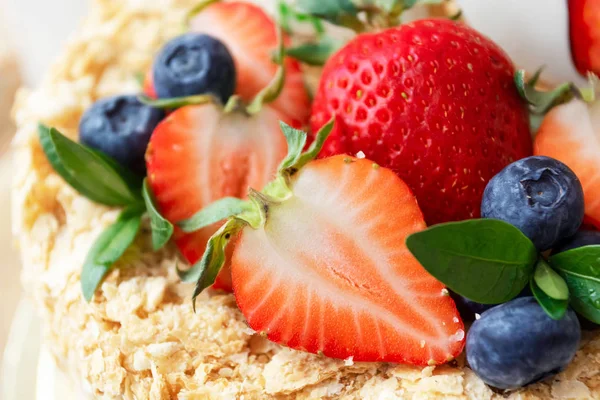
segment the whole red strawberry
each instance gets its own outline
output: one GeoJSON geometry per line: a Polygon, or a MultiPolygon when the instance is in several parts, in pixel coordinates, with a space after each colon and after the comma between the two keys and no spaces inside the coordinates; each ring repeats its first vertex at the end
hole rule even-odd
{"type": "Polygon", "coordinates": [[[322,157],[341,153],[354,154],[361,151],[370,159],[396,172],[414,191],[428,224],[479,217],[482,194],[488,180],[510,162],[531,155],[532,149],[527,107],[520,97],[513,83],[514,67],[504,52],[490,40],[467,26],[448,20],[427,19],[372,34],[361,34],[330,58],[325,66],[313,106],[311,124],[314,133],[335,114],[336,127],[321,153],[322,157]]]}

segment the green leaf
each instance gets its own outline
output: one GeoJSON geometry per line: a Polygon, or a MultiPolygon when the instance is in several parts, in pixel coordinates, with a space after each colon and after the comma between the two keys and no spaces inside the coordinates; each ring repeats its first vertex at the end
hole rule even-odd
{"type": "Polygon", "coordinates": [[[569,296],[569,291],[565,281],[559,274],[552,270],[546,261],[540,258],[536,267],[534,274],[534,280],[537,286],[546,294],[550,297],[556,300],[568,300],[569,296]]]}
{"type": "Polygon", "coordinates": [[[40,143],[50,163],[54,169],[67,183],[84,196],[95,202],[111,206],[123,206],[138,203],[142,201],[139,191],[140,177],[137,181],[131,172],[125,173],[123,168],[118,166],[116,162],[108,158],[108,157],[71,140],[55,129],[40,125],[39,130],[40,143]]]}
{"type": "Polygon", "coordinates": [[[356,31],[360,32],[364,30],[364,26],[357,16],[359,9],[349,0],[297,0],[297,6],[306,13],[326,20],[334,24],[347,27],[356,31]]]}
{"type": "Polygon", "coordinates": [[[283,170],[289,168],[297,162],[301,155],[307,140],[307,135],[305,132],[293,128],[282,121],[280,121],[280,126],[287,142],[288,152],[286,156],[279,166],[279,170],[283,170]]]}
{"type": "Polygon", "coordinates": [[[542,308],[547,314],[551,318],[557,320],[561,319],[565,314],[567,310],[569,304],[568,300],[558,300],[554,299],[549,296],[537,285],[533,279],[530,282],[530,286],[532,293],[542,308]]]}
{"type": "Polygon", "coordinates": [[[350,0],[298,0],[297,4],[300,9],[311,15],[319,17],[335,23],[336,19],[340,17],[341,14],[356,16],[359,10],[355,6],[350,0]]]}
{"type": "Polygon", "coordinates": [[[159,213],[156,205],[156,201],[146,178],[143,187],[143,196],[151,224],[153,249],[156,251],[164,247],[171,237],[173,233],[174,229],[173,225],[159,213]]]}
{"type": "Polygon", "coordinates": [[[88,302],[91,301],[96,290],[105,277],[110,271],[115,263],[124,253],[134,240],[139,230],[141,222],[141,217],[145,209],[137,205],[128,208],[123,211],[115,223],[107,228],[96,240],[88,253],[82,269],[81,278],[81,284],[84,297],[88,302]]]}
{"type": "Polygon", "coordinates": [[[559,253],[550,257],[549,261],[551,266],[563,277],[569,289],[572,308],[580,314],[591,321],[596,323],[600,323],[600,245],[592,245],[578,248],[559,253]]]}
{"type": "Polygon", "coordinates": [[[220,101],[214,96],[210,94],[202,94],[200,95],[195,95],[183,97],[160,99],[153,99],[146,95],[142,95],[138,96],[139,101],[144,104],[155,108],[168,109],[175,109],[190,105],[198,105],[210,103],[216,104],[220,104],[220,101]]]}
{"type": "Polygon", "coordinates": [[[145,208],[142,206],[134,206],[127,209],[121,214],[120,219],[127,220],[129,223],[124,224],[122,229],[115,232],[107,246],[103,248],[99,249],[93,262],[95,264],[111,265],[117,261],[127,249],[137,234],[141,221],[141,216],[145,213],[145,208]]]}
{"type": "Polygon", "coordinates": [[[252,115],[257,113],[261,110],[263,105],[275,101],[283,89],[285,82],[285,68],[284,61],[285,51],[282,31],[278,28],[278,46],[275,55],[275,62],[279,65],[275,75],[267,86],[262,89],[253,99],[246,109],[248,113],[252,115]]]}
{"type": "Polygon", "coordinates": [[[320,66],[324,65],[331,55],[341,48],[344,42],[327,37],[323,37],[319,42],[302,44],[298,46],[286,49],[286,54],[306,64],[320,66]]]}
{"type": "Polygon", "coordinates": [[[288,34],[292,34],[292,30],[290,24],[290,20],[294,18],[294,12],[292,8],[284,1],[279,1],[277,7],[278,17],[277,19],[282,30],[288,34]]]}
{"type": "Polygon", "coordinates": [[[558,86],[552,90],[547,92],[539,91],[535,87],[541,73],[541,68],[535,74],[529,82],[525,80],[525,70],[518,70],[515,74],[514,80],[519,93],[532,107],[532,112],[539,114],[544,114],[555,106],[567,102],[579,94],[577,87],[573,84],[569,82],[558,86]]]}
{"type": "Polygon", "coordinates": [[[131,190],[135,193],[139,192],[141,190],[143,179],[141,176],[134,173],[130,170],[124,167],[112,158],[98,150],[92,148],[86,147],[89,151],[93,153],[103,160],[116,171],[119,176],[123,179],[131,190]]]}
{"type": "Polygon", "coordinates": [[[201,210],[188,219],[182,221],[177,224],[184,232],[193,232],[213,224],[222,220],[239,214],[252,208],[251,204],[247,201],[242,200],[234,197],[225,197],[212,203],[201,210]]]}
{"type": "Polygon", "coordinates": [[[187,271],[177,271],[183,282],[196,282],[196,287],[193,295],[194,305],[195,303],[195,298],[205,289],[212,285],[225,262],[225,249],[231,238],[235,236],[243,227],[247,225],[245,221],[236,218],[232,218],[225,223],[209,240],[205,251],[202,258],[187,271]]]}
{"type": "Polygon", "coordinates": [[[278,21],[282,29],[288,34],[293,34],[290,24],[291,19],[301,23],[310,23],[312,26],[318,39],[324,34],[325,30],[323,24],[320,19],[305,13],[299,13],[282,0],[278,4],[278,14],[279,16],[278,21]]]}
{"type": "Polygon", "coordinates": [[[315,159],[321,151],[326,140],[329,136],[333,129],[335,121],[335,117],[332,117],[326,124],[322,126],[315,136],[314,140],[306,151],[302,153],[297,162],[292,167],[297,170],[301,168],[309,162],[315,159]]]}
{"type": "Polygon", "coordinates": [[[499,304],[510,300],[518,295],[531,278],[538,255],[533,243],[515,227],[505,222],[491,219],[477,219],[436,225],[407,237],[406,244],[412,253],[428,272],[458,294],[480,303],[489,304],[499,304]]]}

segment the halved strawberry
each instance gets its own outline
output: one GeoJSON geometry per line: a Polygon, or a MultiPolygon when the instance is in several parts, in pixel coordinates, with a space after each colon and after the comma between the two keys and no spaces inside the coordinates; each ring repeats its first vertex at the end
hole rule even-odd
{"type": "MultiPolygon", "coordinates": [[[[251,116],[238,112],[225,113],[217,105],[208,105],[186,106],[175,111],[159,124],[151,138],[146,157],[149,182],[162,214],[171,222],[178,222],[189,217],[212,202],[226,196],[245,198],[249,186],[261,187],[271,180],[279,163],[286,153],[286,146],[279,129],[280,114],[266,106],[258,114],[251,116]]],[[[176,228],[175,241],[185,258],[191,263],[195,263],[203,254],[208,239],[221,224],[217,224],[187,235],[176,228]]],[[[230,289],[230,277],[226,271],[216,283],[217,288],[230,289]]]]}
{"type": "Polygon", "coordinates": [[[571,102],[553,108],[545,117],[540,127],[534,142],[534,154],[543,155],[558,159],[570,167],[579,178],[583,187],[585,202],[586,221],[600,229],[600,103],[588,104],[579,100],[572,100],[571,102]]]}
{"type": "MultiPolygon", "coordinates": [[[[225,44],[233,56],[236,66],[237,77],[236,94],[248,102],[274,78],[278,66],[273,60],[273,53],[278,44],[277,27],[273,20],[258,6],[244,2],[235,1],[231,2],[210,4],[190,21],[190,29],[195,32],[208,34],[218,39],[225,44]]],[[[285,57],[286,74],[285,85],[282,92],[278,98],[271,106],[280,111],[293,126],[304,126],[308,121],[310,110],[310,101],[304,83],[299,63],[290,57],[285,57]]],[[[284,41],[290,41],[285,36],[284,41]]]]}
{"type": "Polygon", "coordinates": [[[290,179],[289,188],[292,194],[286,200],[266,204],[266,222],[257,229],[245,227],[238,239],[231,263],[234,293],[239,306],[252,329],[265,333],[270,340],[293,348],[337,358],[353,357],[354,361],[384,361],[423,365],[443,363],[460,354],[464,344],[464,327],[454,304],[443,285],[429,275],[407,249],[405,242],[407,236],[426,227],[423,216],[414,196],[406,184],[389,169],[379,167],[370,162],[341,155],[309,163],[290,179]]]}
{"type": "Polygon", "coordinates": [[[569,0],[569,14],[571,49],[573,60],[579,72],[585,76],[589,71],[600,75],[600,0],[569,0]]]}

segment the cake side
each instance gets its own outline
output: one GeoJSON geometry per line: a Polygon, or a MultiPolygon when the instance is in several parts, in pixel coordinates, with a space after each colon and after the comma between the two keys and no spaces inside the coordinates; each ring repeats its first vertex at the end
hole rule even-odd
{"type": "MultiPolygon", "coordinates": [[[[24,267],[23,282],[38,307],[45,326],[46,340],[59,366],[97,398],[193,399],[198,398],[426,398],[489,399],[498,397],[467,368],[449,366],[424,368],[335,360],[283,348],[267,341],[248,328],[231,295],[212,293],[198,299],[196,314],[191,307],[191,285],[182,284],[176,274],[177,253],[174,248],[152,253],[148,227],[144,229],[118,266],[102,286],[90,305],[82,298],[79,280],[81,266],[93,241],[116,218],[118,211],[99,206],[79,195],[55,174],[47,162],[37,139],[37,122],[55,126],[75,139],[80,115],[94,100],[109,95],[140,90],[133,76],[147,68],[154,53],[165,40],[179,33],[185,12],[197,2],[192,0],[132,1],[96,1],[90,15],[37,91],[20,91],[14,110],[18,131],[14,142],[15,164],[13,199],[13,227],[22,255],[24,267]]],[[[569,368],[552,381],[532,386],[511,396],[515,398],[592,398],[599,395],[600,340],[594,339],[581,350],[569,368]]]]}

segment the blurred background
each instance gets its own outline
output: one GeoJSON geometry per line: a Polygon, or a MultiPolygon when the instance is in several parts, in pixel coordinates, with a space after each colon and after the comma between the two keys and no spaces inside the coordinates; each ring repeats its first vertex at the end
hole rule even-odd
{"type": "Polygon", "coordinates": [[[15,129],[10,117],[10,110],[15,92],[20,85],[34,87],[40,82],[44,72],[86,11],[88,0],[0,0],[0,222],[0,253],[2,260],[0,267],[0,357],[0,400],[22,399],[27,400],[36,398],[35,372],[39,350],[39,328],[32,305],[22,295],[18,253],[11,235],[10,210],[11,162],[9,148],[15,129]]]}

